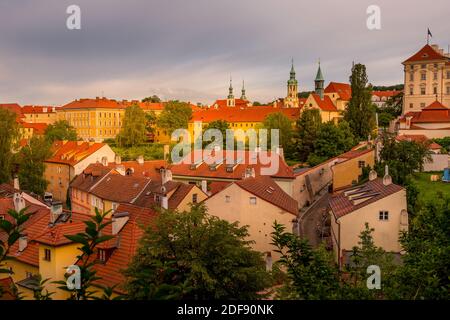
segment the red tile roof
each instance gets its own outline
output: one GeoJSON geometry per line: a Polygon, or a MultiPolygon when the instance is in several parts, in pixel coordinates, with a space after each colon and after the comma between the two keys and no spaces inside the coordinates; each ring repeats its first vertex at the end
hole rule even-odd
{"type": "Polygon", "coordinates": [[[435,101],[430,105],[418,112],[409,112],[403,116],[401,120],[406,120],[405,117],[411,117],[411,124],[422,123],[450,123],[450,110],[439,102],[435,101]]]}
{"type": "Polygon", "coordinates": [[[415,62],[424,61],[441,60],[445,60],[449,61],[450,59],[444,56],[433,48],[432,46],[427,44],[416,53],[412,56],[403,62],[404,63],[415,62]]]}
{"type": "Polygon", "coordinates": [[[39,135],[43,135],[48,126],[46,123],[32,123],[22,122],[22,126],[25,128],[28,128],[33,129],[33,134],[39,135]]]}
{"type": "Polygon", "coordinates": [[[374,96],[381,97],[392,97],[397,95],[401,93],[402,93],[402,91],[394,90],[389,90],[387,91],[372,91],[372,95],[374,96]]]}
{"type": "Polygon", "coordinates": [[[77,141],[55,141],[52,148],[53,155],[45,162],[59,163],[74,165],[96,152],[107,144],[101,143],[96,143],[77,141]]]}
{"type": "Polygon", "coordinates": [[[259,176],[255,178],[251,177],[241,180],[235,182],[236,185],[262,199],[294,215],[298,215],[298,203],[278,186],[273,180],[272,178],[265,176],[259,176]]]}
{"type": "Polygon", "coordinates": [[[211,109],[195,112],[193,114],[192,118],[189,122],[200,121],[207,123],[218,120],[224,120],[229,123],[240,122],[263,122],[268,115],[273,113],[280,112],[287,116],[290,120],[294,121],[298,119],[300,115],[300,108],[284,108],[262,107],[250,107],[252,108],[238,109],[231,108],[223,109],[211,109]]]}
{"type": "Polygon", "coordinates": [[[209,107],[212,108],[216,108],[216,105],[218,109],[227,108],[233,108],[248,107],[250,104],[251,103],[247,100],[239,99],[235,99],[235,107],[228,107],[227,104],[227,99],[219,99],[221,100],[217,100],[209,107]]]}
{"type": "Polygon", "coordinates": [[[141,177],[122,175],[116,173],[110,172],[93,187],[90,189],[90,193],[102,199],[120,203],[132,203],[144,190],[151,180],[145,177],[141,177]]]}
{"type": "Polygon", "coordinates": [[[341,99],[345,101],[349,101],[351,97],[351,88],[350,84],[345,83],[331,82],[330,83],[325,89],[324,92],[327,93],[337,93],[341,99]]]}
{"type": "Polygon", "coordinates": [[[322,100],[318,94],[312,94],[313,97],[315,101],[322,111],[333,112],[338,112],[338,110],[334,104],[333,103],[330,97],[326,95],[325,94],[322,100]]]}
{"type": "Polygon", "coordinates": [[[131,171],[133,176],[142,176],[150,178],[153,180],[160,180],[161,178],[160,169],[167,167],[168,163],[164,160],[152,160],[148,161],[144,161],[143,163],[139,163],[136,161],[121,161],[120,165],[113,162],[109,163],[108,166],[110,168],[117,169],[118,167],[122,167],[127,171],[131,171]]]}
{"type": "Polygon", "coordinates": [[[403,187],[392,183],[386,186],[383,183],[383,179],[378,178],[362,185],[345,189],[344,189],[337,195],[332,196],[329,203],[331,209],[335,217],[338,219],[352,212],[400,191],[404,189],[403,187]],[[352,191],[359,194],[362,193],[361,197],[367,197],[367,200],[360,203],[355,203],[349,198],[352,191]]]}
{"type": "Polygon", "coordinates": [[[417,143],[430,143],[428,147],[431,150],[441,149],[443,147],[441,146],[435,142],[431,141],[424,135],[400,135],[396,137],[397,142],[398,141],[413,141],[417,143]]]}
{"type": "Polygon", "coordinates": [[[52,106],[38,106],[26,105],[22,107],[22,113],[27,114],[31,114],[50,113],[55,113],[56,111],[56,107],[52,106]]]}
{"type": "MultiPolygon", "coordinates": [[[[197,157],[201,159],[211,159],[211,152],[199,150],[196,150],[187,155],[182,162],[170,165],[170,168],[174,176],[208,178],[213,180],[215,179],[222,180],[220,179],[238,180],[243,179],[247,168],[254,168],[256,176],[260,176],[263,168],[269,168],[271,164],[264,164],[261,160],[261,155],[270,159],[272,156],[272,152],[261,152],[261,154],[254,152],[246,151],[242,151],[242,155],[235,151],[231,151],[231,159],[226,159],[226,151],[223,150],[215,156],[217,161],[223,159],[222,164],[218,165],[213,171],[205,161],[198,165],[195,169],[191,168],[191,164],[194,164],[197,157]],[[231,173],[226,171],[227,165],[234,168],[231,173]]],[[[278,171],[271,176],[275,178],[280,178],[293,179],[294,177],[293,171],[286,163],[283,158],[278,155],[278,171]]]]}

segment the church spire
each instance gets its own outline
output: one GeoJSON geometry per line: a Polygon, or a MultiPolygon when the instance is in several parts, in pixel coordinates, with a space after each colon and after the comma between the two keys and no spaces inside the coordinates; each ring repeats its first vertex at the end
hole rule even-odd
{"type": "Polygon", "coordinates": [[[234,99],[233,90],[232,83],[232,79],[230,76],[230,81],[229,92],[228,99],[234,99]]]}
{"type": "Polygon", "coordinates": [[[294,61],[292,57],[291,64],[290,77],[287,83],[287,96],[285,100],[285,105],[288,107],[298,107],[298,83],[296,79],[296,73],[294,67],[294,61]]]}
{"type": "Polygon", "coordinates": [[[319,95],[322,100],[324,96],[324,76],[323,76],[320,64],[320,60],[319,58],[318,68],[315,80],[315,93],[319,95]]]}
{"type": "Polygon", "coordinates": [[[242,85],[241,96],[240,98],[243,100],[247,100],[245,88],[245,84],[243,79],[242,85]]]}

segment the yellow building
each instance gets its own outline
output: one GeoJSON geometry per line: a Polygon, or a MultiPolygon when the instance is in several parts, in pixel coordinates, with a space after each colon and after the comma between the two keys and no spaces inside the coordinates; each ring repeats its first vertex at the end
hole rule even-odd
{"type": "Polygon", "coordinates": [[[30,123],[44,123],[48,125],[53,123],[57,121],[57,107],[51,106],[35,106],[27,105],[22,107],[22,113],[24,116],[24,121],[30,123]]]}
{"type": "Polygon", "coordinates": [[[344,83],[330,82],[328,86],[324,89],[324,95],[328,96],[339,111],[344,111],[346,108],[351,98],[352,93],[351,92],[351,88],[350,84],[344,83]]]}
{"type": "Polygon", "coordinates": [[[440,49],[438,45],[429,45],[427,44],[412,56],[403,62],[404,68],[404,87],[403,116],[409,112],[419,112],[436,101],[446,106],[450,106],[450,53],[445,54],[443,49],[440,49]]]}
{"type": "Polygon", "coordinates": [[[406,195],[406,190],[402,187],[392,183],[392,178],[387,174],[381,179],[376,177],[376,172],[372,171],[368,182],[362,185],[349,188],[343,190],[338,194],[332,197],[329,204],[329,211],[331,218],[331,241],[333,248],[335,259],[341,267],[349,263],[353,247],[358,246],[360,233],[365,230],[365,224],[368,223],[370,228],[375,228],[372,234],[375,245],[382,248],[386,251],[397,255],[401,253],[402,249],[399,239],[400,231],[407,231],[408,227],[408,217],[406,195]]]}

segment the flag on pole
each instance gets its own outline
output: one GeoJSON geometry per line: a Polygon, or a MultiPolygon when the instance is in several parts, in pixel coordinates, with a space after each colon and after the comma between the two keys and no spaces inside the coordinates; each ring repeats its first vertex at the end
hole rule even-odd
{"type": "Polygon", "coordinates": [[[429,41],[430,37],[434,37],[433,36],[429,28],[428,27],[427,38],[427,44],[429,44],[429,41]]]}

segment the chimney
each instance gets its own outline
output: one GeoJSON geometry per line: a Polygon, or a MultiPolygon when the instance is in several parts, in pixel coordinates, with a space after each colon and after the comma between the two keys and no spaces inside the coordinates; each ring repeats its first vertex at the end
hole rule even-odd
{"type": "Polygon", "coordinates": [[[13,185],[14,189],[19,190],[20,190],[20,185],[18,175],[16,175],[14,176],[13,185]]]}
{"type": "Polygon", "coordinates": [[[388,164],[387,166],[386,164],[385,169],[385,174],[383,178],[383,184],[386,186],[390,185],[391,183],[392,185],[392,178],[389,174],[388,164]]]}
{"type": "Polygon", "coordinates": [[[106,167],[108,164],[108,158],[105,156],[101,158],[102,165],[106,167]]]}
{"type": "Polygon", "coordinates": [[[139,163],[137,164],[143,165],[144,163],[144,157],[141,155],[135,160],[139,163]]]}
{"type": "Polygon", "coordinates": [[[119,233],[122,229],[129,219],[129,213],[127,212],[119,212],[112,215],[112,234],[115,235],[119,233]]]}
{"type": "Polygon", "coordinates": [[[254,179],[255,175],[255,169],[250,167],[247,167],[245,173],[245,177],[243,178],[248,178],[253,177],[254,179]]]}
{"type": "Polygon", "coordinates": [[[20,193],[14,193],[13,197],[14,207],[15,211],[19,212],[20,211],[26,207],[26,204],[24,199],[20,193]]]}
{"type": "Polygon", "coordinates": [[[163,159],[167,161],[169,158],[170,150],[170,146],[167,144],[165,144],[163,148],[164,159],[163,157],[163,159]]]}
{"type": "Polygon", "coordinates": [[[369,181],[373,181],[373,180],[377,179],[377,173],[376,171],[372,169],[369,173],[369,181]]]}
{"type": "Polygon", "coordinates": [[[121,156],[119,155],[115,155],[115,163],[117,164],[121,164],[121,156]]]}
{"type": "Polygon", "coordinates": [[[23,235],[19,237],[18,244],[18,248],[19,252],[23,252],[27,246],[27,241],[28,239],[26,234],[23,234],[23,235]]]}
{"type": "Polygon", "coordinates": [[[161,199],[161,207],[167,210],[168,208],[168,197],[167,195],[163,195],[161,199]]]}
{"type": "Polygon", "coordinates": [[[207,182],[206,180],[202,180],[201,183],[201,190],[205,193],[207,194],[208,193],[207,186],[207,182]]]}
{"type": "Polygon", "coordinates": [[[50,212],[50,219],[51,223],[55,223],[60,215],[62,214],[62,202],[58,201],[53,201],[51,205],[50,212]]]}
{"type": "Polygon", "coordinates": [[[162,183],[163,185],[169,181],[172,181],[172,173],[170,169],[161,169],[161,173],[162,183]]]}

